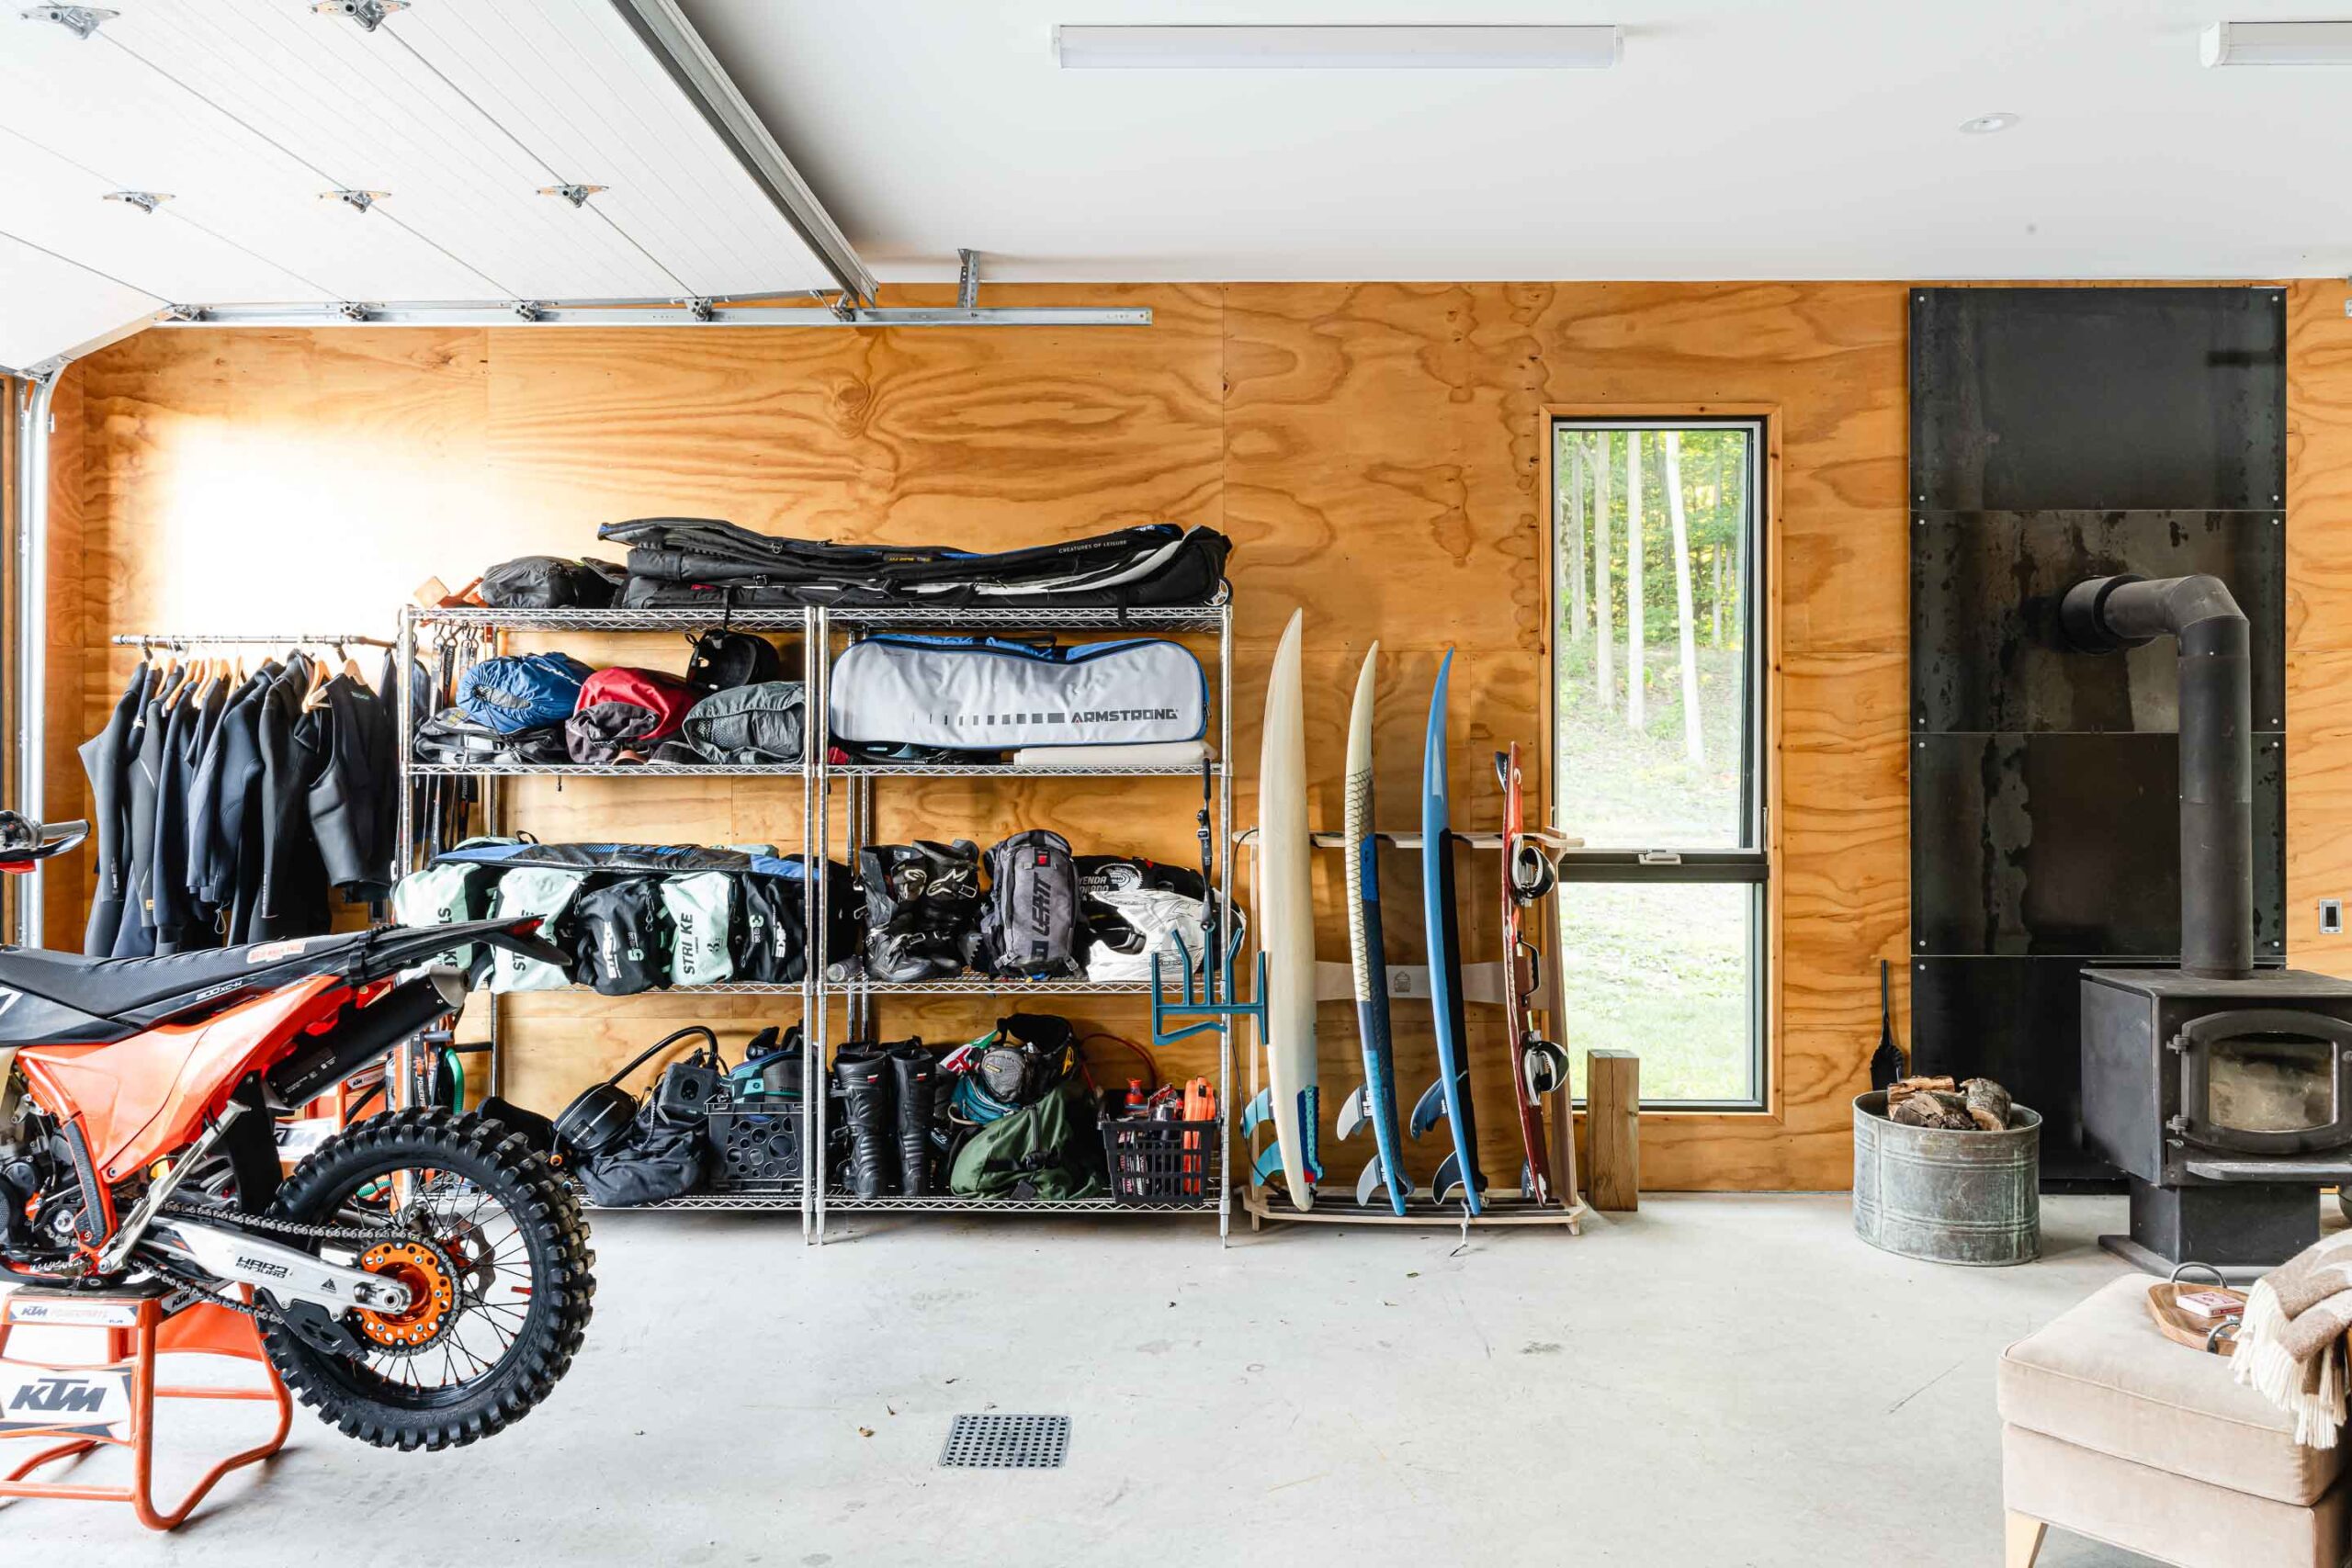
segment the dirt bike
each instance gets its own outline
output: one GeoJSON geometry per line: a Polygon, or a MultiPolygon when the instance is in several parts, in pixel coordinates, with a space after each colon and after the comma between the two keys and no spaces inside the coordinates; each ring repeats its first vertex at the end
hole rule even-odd
{"type": "MultiPolygon", "coordinates": [[[[441,1450],[495,1433],[544,1400],[581,1345],[594,1291],[588,1228],[575,1192],[524,1134],[483,1115],[399,1109],[349,1123],[283,1173],[274,1128],[462,1004],[469,979],[438,955],[470,951],[479,974],[494,948],[566,961],[526,919],[301,938],[151,958],[97,959],[44,950],[0,949],[0,1284],[135,1292],[163,1296],[166,1314],[207,1302],[257,1318],[269,1359],[292,1392],[345,1434],[385,1448],[441,1450]]],[[[87,824],[36,824],[0,811],[0,870],[26,872],[83,842],[87,824]]]]}

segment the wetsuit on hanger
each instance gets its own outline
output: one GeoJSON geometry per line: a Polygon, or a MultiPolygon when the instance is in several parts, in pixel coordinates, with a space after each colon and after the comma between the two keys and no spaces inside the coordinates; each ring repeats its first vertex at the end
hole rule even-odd
{"type": "Polygon", "coordinates": [[[216,723],[222,689],[219,679],[207,676],[172,707],[157,780],[149,897],[153,913],[156,954],[163,955],[214,945],[212,931],[200,918],[186,884],[187,807],[197,761],[197,742],[209,711],[216,723]]]}
{"type": "Polygon", "coordinates": [[[390,718],[374,690],[340,673],[328,681],[320,699],[303,717],[319,760],[317,773],[307,793],[307,807],[328,879],[351,901],[379,902],[389,897],[394,845],[385,828],[397,799],[396,739],[390,718]]]}
{"type": "Polygon", "coordinates": [[[125,908],[111,955],[117,957],[147,956],[155,953],[152,886],[157,783],[162,772],[169,715],[164,706],[189,676],[183,665],[151,683],[142,707],[130,764],[127,771],[126,810],[130,851],[125,887],[125,908]]]}
{"type": "Polygon", "coordinates": [[[251,937],[261,940],[320,934],[329,930],[328,884],[308,811],[307,793],[317,771],[311,728],[305,726],[302,705],[311,671],[308,658],[297,654],[272,682],[262,700],[257,729],[263,773],[260,795],[263,864],[251,937]]]}
{"type": "Polygon", "coordinates": [[[96,863],[91,909],[85,931],[84,953],[102,957],[111,954],[124,912],[129,867],[128,771],[131,761],[132,742],[153,670],[142,658],[115,705],[106,726],[77,749],[91,790],[93,829],[96,839],[96,863]]]}
{"type": "Polygon", "coordinates": [[[262,776],[257,740],[258,703],[281,667],[272,660],[236,688],[227,699],[198,765],[188,807],[185,879],[199,908],[223,929],[229,942],[243,941],[239,930],[250,928],[251,893],[258,890],[259,812],[249,812],[262,776]],[[248,858],[246,838],[252,837],[250,860],[255,871],[241,892],[240,870],[248,858]]]}

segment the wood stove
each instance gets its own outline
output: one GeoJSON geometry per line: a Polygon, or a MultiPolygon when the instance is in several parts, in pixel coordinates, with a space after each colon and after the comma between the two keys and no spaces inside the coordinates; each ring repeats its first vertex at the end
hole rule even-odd
{"type": "Polygon", "coordinates": [[[2087,580],[2068,592],[2061,610],[2067,638],[2080,650],[2109,651],[2170,634],[2178,639],[2182,964],[2177,969],[2089,968],[2082,977],[2083,1120],[2086,1142],[2130,1177],[2131,1235],[2100,1237],[2102,1246],[2159,1273],[2188,1259],[2242,1270],[2277,1265],[2318,1238],[2318,1187],[2352,1181],[2352,982],[2295,970],[2253,966],[2252,762],[2246,620],[2220,579],[2193,576],[2149,581],[2125,576],[2087,580]]]}
{"type": "Polygon", "coordinates": [[[2132,1186],[2132,1248],[2115,1247],[2145,1265],[2193,1259],[2237,1269],[2277,1264],[2318,1238],[2317,1187],[2352,1181],[2352,983],[2298,970],[2265,970],[2243,978],[2214,978],[2176,971],[2092,969],[2083,977],[2084,1118],[2089,1143],[2130,1175],[2132,1186]]]}

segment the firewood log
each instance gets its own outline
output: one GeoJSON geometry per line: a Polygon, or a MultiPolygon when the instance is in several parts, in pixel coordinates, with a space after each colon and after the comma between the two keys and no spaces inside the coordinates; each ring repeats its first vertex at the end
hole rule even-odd
{"type": "Polygon", "coordinates": [[[1963,1096],[1952,1091],[1929,1089],[1915,1092],[1889,1111],[1891,1119],[1900,1123],[1935,1130],[1973,1130],[1975,1123],[1969,1114],[1963,1096]]]}
{"type": "Polygon", "coordinates": [[[1986,1131],[2002,1131],[2007,1127],[2012,1102],[2010,1094],[1996,1081],[1984,1078],[1972,1078],[1960,1085],[1966,1109],[1975,1126],[1986,1131]]]}
{"type": "Polygon", "coordinates": [[[1957,1087],[1951,1076],[1939,1077],[1913,1077],[1902,1078],[1891,1085],[1887,1092],[1890,1115],[1895,1107],[1915,1097],[1935,1091],[1951,1091],[1957,1087]]]}

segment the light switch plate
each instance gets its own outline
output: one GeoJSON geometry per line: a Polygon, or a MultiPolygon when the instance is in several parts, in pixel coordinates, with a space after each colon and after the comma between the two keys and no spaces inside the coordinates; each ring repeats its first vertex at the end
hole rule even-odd
{"type": "Polygon", "coordinates": [[[2343,901],[2339,898],[2324,898],[2319,901],[2319,929],[2322,935],[2337,935],[2343,933],[2343,901]]]}

